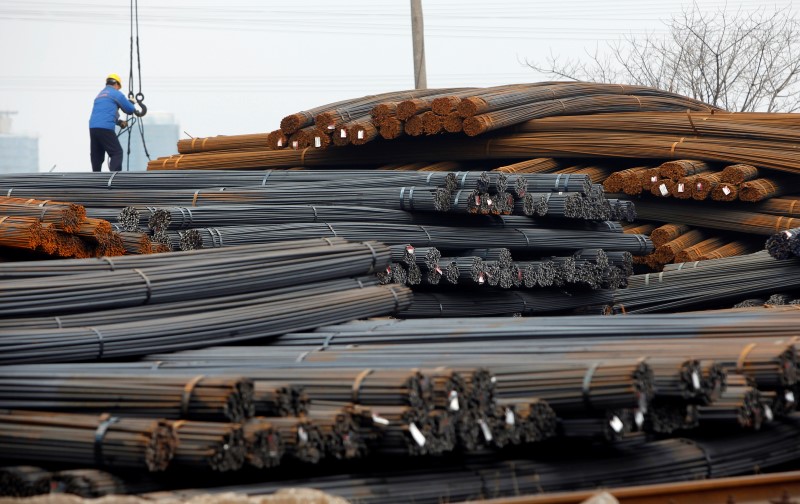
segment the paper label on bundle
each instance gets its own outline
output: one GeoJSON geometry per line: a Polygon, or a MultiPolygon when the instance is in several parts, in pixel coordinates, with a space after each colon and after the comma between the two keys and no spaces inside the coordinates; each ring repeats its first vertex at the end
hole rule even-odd
{"type": "Polygon", "coordinates": [[[443,274],[443,272],[439,266],[438,265],[433,269],[439,274],[443,274]]]}
{"type": "Polygon", "coordinates": [[[795,396],[793,392],[791,391],[786,391],[785,394],[785,400],[790,403],[794,403],[795,401],[795,396]]]}
{"type": "Polygon", "coordinates": [[[320,146],[321,148],[321,141],[320,137],[315,137],[315,147],[319,148],[320,146]]]}
{"type": "Polygon", "coordinates": [[[701,387],[700,378],[697,372],[693,371],[691,375],[693,388],[698,391],[701,387]]]}
{"type": "Polygon", "coordinates": [[[618,416],[614,415],[609,422],[610,427],[617,433],[621,432],[624,427],[624,423],[622,422],[618,416]]]}
{"type": "Polygon", "coordinates": [[[283,145],[283,140],[281,139],[280,138],[277,142],[277,146],[280,147],[284,146],[283,145]]]}
{"type": "Polygon", "coordinates": [[[729,187],[727,186],[723,186],[722,191],[726,196],[729,195],[730,195],[731,191],[729,187]]]}
{"type": "Polygon", "coordinates": [[[344,138],[343,139],[347,137],[347,133],[345,129],[340,129],[340,138],[344,138]]]}
{"type": "Polygon", "coordinates": [[[696,187],[698,191],[702,191],[704,187],[704,186],[702,182],[698,182],[696,185],[696,187]]]}
{"type": "Polygon", "coordinates": [[[508,425],[515,425],[515,417],[514,413],[510,408],[506,408],[505,411],[505,423],[508,425]]]}
{"type": "Polygon", "coordinates": [[[658,181],[658,177],[654,175],[653,177],[652,175],[650,179],[651,183],[656,183],[658,181]]]}
{"type": "Polygon", "coordinates": [[[764,404],[764,409],[765,417],[767,421],[771,421],[775,418],[774,417],[772,410],[767,404],[764,404]]]}
{"type": "Polygon", "coordinates": [[[363,130],[359,130],[357,134],[357,138],[360,139],[364,139],[364,132],[363,130]]]}
{"type": "Polygon", "coordinates": [[[298,141],[292,141],[292,148],[296,150],[299,148],[299,144],[298,141]]]}
{"type": "Polygon", "coordinates": [[[409,432],[411,433],[412,437],[417,444],[421,447],[425,445],[426,441],[425,437],[413,422],[409,426],[409,432]]]}
{"type": "Polygon", "coordinates": [[[485,439],[488,442],[492,441],[493,437],[491,432],[487,424],[483,419],[479,419],[478,421],[485,439]]]}
{"type": "Polygon", "coordinates": [[[484,282],[485,284],[485,279],[483,274],[481,274],[478,279],[478,283],[482,285],[484,282]]]}
{"type": "Polygon", "coordinates": [[[391,423],[388,419],[381,417],[376,414],[373,414],[372,417],[373,423],[381,425],[388,425],[391,423]]]}
{"type": "Polygon", "coordinates": [[[683,183],[679,183],[677,186],[677,190],[679,193],[683,193],[685,189],[685,185],[683,183]]]}
{"type": "Polygon", "coordinates": [[[406,246],[405,250],[410,253],[414,253],[415,250],[413,246],[411,245],[407,245],[409,246],[406,246]]]}
{"type": "Polygon", "coordinates": [[[637,409],[635,412],[634,417],[635,423],[639,429],[640,428],[644,425],[644,419],[645,421],[644,415],[641,411],[637,409]]]}
{"type": "Polygon", "coordinates": [[[448,408],[452,411],[459,411],[460,408],[458,399],[458,395],[456,391],[451,391],[449,395],[449,401],[448,408]]]}
{"type": "Polygon", "coordinates": [[[301,427],[298,427],[298,439],[302,442],[307,442],[308,440],[308,435],[306,431],[301,427]]]}
{"type": "Polygon", "coordinates": [[[662,196],[666,196],[669,192],[665,184],[662,183],[659,187],[659,189],[661,193],[662,196]]]}
{"type": "Polygon", "coordinates": [[[332,130],[336,127],[333,125],[329,125],[328,124],[327,129],[332,130]]]}

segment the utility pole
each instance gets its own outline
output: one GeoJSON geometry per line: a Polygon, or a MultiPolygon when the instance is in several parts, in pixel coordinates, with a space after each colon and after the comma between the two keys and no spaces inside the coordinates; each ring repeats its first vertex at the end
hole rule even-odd
{"type": "Polygon", "coordinates": [[[421,0],[410,0],[411,4],[411,10],[412,32],[414,60],[415,89],[427,89],[426,65],[425,61],[423,16],[422,9],[421,0]]]}

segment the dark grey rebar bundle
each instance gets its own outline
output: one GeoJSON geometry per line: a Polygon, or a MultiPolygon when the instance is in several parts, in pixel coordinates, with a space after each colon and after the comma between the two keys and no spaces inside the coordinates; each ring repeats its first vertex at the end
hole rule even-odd
{"type": "Polygon", "coordinates": [[[37,495],[45,494],[50,492],[51,480],[52,476],[50,472],[35,466],[8,466],[4,467],[0,467],[0,496],[17,497],[27,497],[37,495]]]}
{"type": "Polygon", "coordinates": [[[4,364],[27,362],[67,362],[109,359],[150,353],[161,350],[194,348],[222,343],[272,337],[291,331],[309,329],[317,325],[391,313],[407,306],[411,299],[411,291],[401,286],[376,286],[282,301],[256,303],[243,308],[208,310],[189,317],[179,316],[166,316],[155,319],[140,319],[136,322],[61,329],[28,329],[6,330],[1,343],[0,361],[4,364]]]}
{"type": "Polygon", "coordinates": [[[216,422],[205,422],[189,420],[178,420],[171,423],[179,440],[172,463],[173,467],[205,469],[221,472],[234,471],[238,470],[243,466],[247,451],[244,434],[241,425],[237,424],[216,422]]]}
{"type": "Polygon", "coordinates": [[[205,256],[193,261],[186,256],[173,256],[169,266],[143,267],[61,276],[10,280],[3,282],[1,316],[15,315],[58,314],[85,310],[88,303],[93,310],[197,299],[206,296],[206,290],[212,287],[217,295],[237,294],[255,289],[265,290],[295,284],[302,278],[312,281],[370,273],[386,264],[390,253],[388,248],[376,242],[357,244],[326,245],[310,249],[275,250],[264,252],[251,250],[236,257],[205,256]]]}
{"type": "Polygon", "coordinates": [[[164,418],[240,422],[254,415],[255,411],[252,381],[239,376],[190,376],[152,377],[117,374],[82,376],[78,374],[58,375],[49,373],[45,375],[16,375],[12,378],[0,377],[0,408],[80,413],[111,413],[128,417],[164,418]]]}
{"type": "Polygon", "coordinates": [[[247,420],[242,426],[246,449],[245,462],[251,466],[260,469],[267,469],[275,467],[279,465],[285,453],[285,447],[280,433],[267,418],[258,416],[247,420]]]}
{"type": "Polygon", "coordinates": [[[178,439],[171,424],[163,420],[122,418],[105,415],[62,414],[13,410],[4,410],[0,415],[0,444],[4,458],[22,461],[45,460],[51,463],[63,463],[84,466],[130,468],[154,472],[165,470],[172,460],[178,445],[178,439]]]}
{"type": "Polygon", "coordinates": [[[584,231],[569,229],[531,228],[492,228],[491,232],[476,234],[460,228],[441,226],[409,226],[388,224],[377,227],[363,223],[318,223],[274,226],[208,228],[192,230],[195,234],[195,240],[204,248],[212,248],[248,244],[327,237],[340,237],[354,241],[374,239],[390,245],[410,243],[413,247],[435,247],[440,249],[463,249],[492,247],[500,243],[513,252],[548,253],[578,250],[584,248],[601,248],[612,251],[626,251],[636,255],[643,255],[652,251],[652,244],[646,236],[612,232],[584,231]]]}

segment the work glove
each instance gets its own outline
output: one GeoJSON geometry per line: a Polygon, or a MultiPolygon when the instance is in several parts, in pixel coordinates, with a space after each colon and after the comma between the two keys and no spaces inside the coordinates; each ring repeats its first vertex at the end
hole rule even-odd
{"type": "Polygon", "coordinates": [[[124,120],[120,119],[116,121],[116,123],[119,127],[123,129],[127,128],[128,124],[126,120],[124,120]]]}

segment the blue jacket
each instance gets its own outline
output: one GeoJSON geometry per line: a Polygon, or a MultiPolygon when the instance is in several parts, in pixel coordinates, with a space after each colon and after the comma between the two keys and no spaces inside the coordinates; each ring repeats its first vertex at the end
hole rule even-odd
{"type": "Polygon", "coordinates": [[[95,98],[93,107],[89,122],[89,127],[106,129],[114,131],[119,115],[118,109],[120,108],[128,114],[132,114],[135,110],[134,106],[125,96],[122,92],[109,85],[104,88],[95,98]]]}

